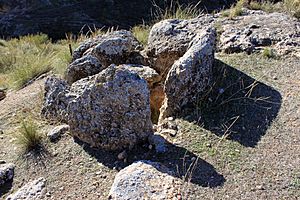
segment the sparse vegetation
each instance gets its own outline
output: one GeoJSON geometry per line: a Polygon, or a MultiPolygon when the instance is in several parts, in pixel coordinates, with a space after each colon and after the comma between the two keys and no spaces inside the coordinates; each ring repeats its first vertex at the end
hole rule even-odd
{"type": "Polygon", "coordinates": [[[234,18],[234,17],[242,15],[243,11],[242,8],[245,7],[246,3],[246,1],[244,0],[239,0],[234,6],[233,4],[229,10],[222,11],[221,14],[224,17],[234,18]]]}
{"type": "Polygon", "coordinates": [[[243,8],[247,8],[253,10],[262,10],[266,12],[286,12],[293,16],[297,18],[300,18],[300,1],[298,0],[284,0],[283,2],[275,3],[272,2],[268,0],[262,1],[252,1],[248,4],[249,3],[245,0],[240,0],[234,5],[230,8],[230,9],[222,11],[221,14],[223,17],[227,17],[232,18],[242,15],[243,11],[243,8]]]}
{"type": "Polygon", "coordinates": [[[291,187],[298,189],[300,189],[300,176],[298,175],[299,176],[294,176],[294,177],[291,183],[291,187]]]}
{"type": "MultiPolygon", "coordinates": [[[[52,43],[50,39],[46,35],[42,34],[36,35],[30,35],[21,37],[18,39],[12,39],[7,41],[1,42],[0,50],[0,54],[5,56],[0,56],[0,87],[9,87],[20,88],[43,73],[53,70],[58,73],[62,73],[67,65],[71,58],[70,54],[68,50],[68,43],[71,41],[60,41],[56,43],[52,43]]],[[[76,42],[74,40],[70,42],[72,42],[73,46],[76,46],[76,42]]]]}
{"type": "Polygon", "coordinates": [[[27,153],[34,150],[41,148],[42,144],[42,138],[38,131],[38,128],[36,124],[31,120],[27,121],[22,121],[21,125],[18,131],[15,136],[16,136],[16,142],[20,147],[23,153],[27,153]]]}
{"type": "Polygon", "coordinates": [[[153,22],[152,22],[147,25],[144,24],[135,26],[131,29],[134,35],[144,46],[147,45],[148,39],[149,34],[153,23],[163,20],[170,19],[189,19],[194,18],[200,15],[201,15],[202,11],[197,8],[199,3],[195,5],[191,5],[185,6],[182,5],[177,2],[176,3],[172,1],[171,4],[164,9],[160,8],[158,5],[154,4],[155,8],[156,6],[156,10],[154,13],[154,18],[153,22]]]}
{"type": "Polygon", "coordinates": [[[288,12],[295,17],[299,19],[300,17],[300,0],[285,0],[283,1],[284,5],[284,9],[288,12]]]}
{"type": "Polygon", "coordinates": [[[145,24],[141,25],[138,25],[133,27],[131,30],[136,38],[137,38],[139,42],[141,42],[144,46],[147,45],[149,33],[150,33],[151,26],[147,25],[143,25],[145,24]]]}
{"type": "Polygon", "coordinates": [[[194,18],[198,16],[203,12],[197,8],[200,2],[200,0],[198,4],[185,6],[181,5],[177,0],[177,2],[171,1],[170,5],[163,9],[156,5],[153,5],[156,7],[156,11],[154,15],[155,20],[158,21],[166,19],[189,19],[194,18]]]}
{"type": "Polygon", "coordinates": [[[262,55],[266,58],[275,58],[276,56],[274,50],[270,48],[265,48],[262,53],[262,55]]]}

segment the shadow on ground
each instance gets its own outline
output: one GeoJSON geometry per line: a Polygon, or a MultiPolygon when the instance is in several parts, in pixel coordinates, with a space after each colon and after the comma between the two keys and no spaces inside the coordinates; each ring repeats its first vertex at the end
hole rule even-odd
{"type": "Polygon", "coordinates": [[[223,175],[219,174],[212,165],[200,158],[196,155],[186,149],[182,147],[176,146],[170,143],[166,140],[164,141],[167,149],[166,153],[156,153],[154,149],[150,150],[148,149],[149,144],[147,143],[139,145],[130,151],[129,150],[128,155],[127,164],[117,159],[118,153],[114,152],[108,152],[101,150],[92,148],[87,144],[75,138],[75,142],[83,147],[83,149],[93,157],[97,159],[97,161],[110,168],[115,168],[119,170],[127,166],[136,161],[143,160],[149,160],[162,163],[174,172],[175,172],[176,176],[177,177],[201,186],[213,188],[218,186],[222,186],[225,181],[223,175]]]}
{"type": "Polygon", "coordinates": [[[0,200],[2,196],[7,193],[11,190],[13,185],[13,181],[12,180],[6,183],[0,187],[0,200]]]}
{"type": "Polygon", "coordinates": [[[280,93],[273,88],[263,83],[258,81],[251,77],[219,60],[215,60],[214,69],[213,73],[215,79],[210,91],[199,99],[196,106],[194,105],[186,109],[182,117],[190,121],[195,121],[206,129],[216,134],[238,142],[247,147],[255,147],[265,133],[272,122],[276,117],[281,107],[282,99],[280,93]]]}

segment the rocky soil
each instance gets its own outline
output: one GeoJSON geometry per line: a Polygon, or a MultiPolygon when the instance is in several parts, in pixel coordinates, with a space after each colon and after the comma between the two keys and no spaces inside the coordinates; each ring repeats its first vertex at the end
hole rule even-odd
{"type": "Polygon", "coordinates": [[[190,199],[298,199],[300,195],[300,158],[299,154],[300,94],[299,36],[300,28],[298,21],[284,14],[277,13],[269,14],[258,11],[244,10],[244,15],[234,19],[225,19],[217,15],[205,15],[189,20],[168,20],[157,23],[151,30],[147,47],[143,49],[129,31],[110,32],[84,42],[74,52],[73,61],[66,70],[66,80],[51,75],[42,77],[19,91],[3,91],[3,98],[0,102],[0,141],[0,184],[4,185],[0,190],[0,196],[9,199],[190,199]],[[21,156],[14,138],[20,121],[29,116],[39,123],[39,130],[44,136],[44,148],[36,154],[29,153],[21,156]],[[275,54],[271,57],[264,54],[264,49],[273,49],[275,54]],[[250,17],[258,20],[250,23],[250,17]]]}

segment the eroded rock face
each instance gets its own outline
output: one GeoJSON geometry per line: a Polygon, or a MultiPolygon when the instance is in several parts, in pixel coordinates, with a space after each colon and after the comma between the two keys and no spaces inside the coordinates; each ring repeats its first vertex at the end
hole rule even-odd
{"type": "Polygon", "coordinates": [[[119,68],[113,65],[95,76],[75,82],[71,87],[70,92],[76,93],[77,97],[69,103],[68,110],[68,119],[71,134],[94,146],[109,150],[115,150],[133,147],[136,144],[147,139],[152,132],[152,125],[150,117],[149,92],[146,81],[135,73],[121,66],[119,68]]]}
{"type": "Polygon", "coordinates": [[[191,43],[191,46],[185,54],[178,60],[172,65],[171,69],[168,73],[164,86],[165,98],[162,106],[160,110],[160,117],[159,121],[162,121],[164,118],[176,115],[185,104],[189,103],[194,101],[197,95],[201,94],[207,87],[209,85],[212,78],[212,70],[214,58],[216,35],[215,29],[209,28],[204,30],[195,37],[191,43]]]}
{"type": "Polygon", "coordinates": [[[66,71],[65,77],[68,83],[71,84],[76,81],[89,76],[94,75],[98,73],[105,68],[100,64],[100,63],[97,58],[91,55],[87,55],[77,59],[69,65],[66,71]]]}
{"type": "Polygon", "coordinates": [[[113,184],[111,188],[110,193],[109,199],[112,200],[129,200],[127,199],[136,200],[143,199],[156,200],[173,199],[177,199],[178,192],[180,188],[180,181],[174,177],[174,172],[173,172],[161,164],[156,162],[146,161],[138,161],[125,168],[119,172],[116,176],[113,184]]]}
{"type": "Polygon", "coordinates": [[[69,90],[70,87],[66,81],[55,77],[53,76],[49,76],[51,77],[48,77],[45,83],[45,88],[44,101],[43,106],[41,112],[42,116],[46,117],[47,119],[56,121],[67,122],[67,107],[69,102],[72,97],[71,97],[67,94],[69,90]]]}
{"type": "Polygon", "coordinates": [[[46,98],[42,112],[46,117],[55,118],[55,117],[63,119],[68,122],[71,134],[94,147],[110,150],[118,150],[132,147],[139,142],[145,141],[152,132],[152,127],[149,97],[149,90],[146,80],[142,78],[128,66],[118,66],[112,65],[98,74],[78,81],[69,86],[63,81],[59,79],[51,77],[46,80],[46,98]]]}
{"type": "Polygon", "coordinates": [[[161,76],[153,69],[148,66],[139,65],[135,64],[122,64],[124,65],[120,65],[119,67],[130,70],[131,71],[138,74],[141,78],[143,78],[147,81],[149,88],[152,88],[154,84],[158,83],[161,79],[161,76]]]}
{"type": "Polygon", "coordinates": [[[185,54],[189,47],[190,43],[197,34],[204,28],[208,25],[214,22],[214,17],[210,15],[204,15],[194,19],[188,20],[181,20],[175,19],[165,20],[158,23],[153,26],[150,32],[146,53],[150,59],[151,65],[163,78],[164,81],[168,73],[175,60],[177,60],[185,54]]]}
{"type": "Polygon", "coordinates": [[[259,50],[264,47],[273,47],[280,54],[286,54],[292,52],[300,52],[300,45],[299,41],[300,33],[300,25],[299,21],[295,18],[283,13],[266,13],[262,11],[256,11],[244,10],[244,16],[237,17],[233,20],[227,19],[227,18],[219,20],[222,25],[223,33],[221,34],[219,47],[221,51],[228,53],[245,52],[250,53],[256,50],[259,50]]]}
{"type": "Polygon", "coordinates": [[[11,164],[0,164],[0,186],[1,186],[8,182],[12,180],[14,176],[14,173],[15,165],[10,163],[11,164]]]}
{"type": "Polygon", "coordinates": [[[128,63],[130,64],[145,65],[148,63],[147,59],[137,50],[141,48],[139,43],[130,31],[122,30],[118,31],[111,32],[95,37],[83,42],[73,53],[73,61],[67,69],[66,74],[66,80],[70,85],[76,81],[98,73],[112,64],[118,65],[128,63]]]}
{"type": "Polygon", "coordinates": [[[45,189],[46,180],[44,178],[40,178],[38,179],[28,183],[22,187],[15,193],[11,195],[8,196],[6,200],[38,200],[42,198],[42,194],[44,189],[45,189]]]}

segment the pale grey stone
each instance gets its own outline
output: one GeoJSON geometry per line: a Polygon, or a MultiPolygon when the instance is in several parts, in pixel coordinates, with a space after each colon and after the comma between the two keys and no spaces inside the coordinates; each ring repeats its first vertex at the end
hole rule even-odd
{"type": "Polygon", "coordinates": [[[162,106],[160,110],[159,122],[168,117],[176,116],[180,111],[183,106],[196,100],[196,96],[201,94],[206,90],[210,83],[212,78],[212,70],[214,59],[215,46],[216,38],[216,34],[215,29],[209,27],[209,28],[202,30],[192,41],[189,48],[182,57],[173,64],[166,78],[164,86],[165,98],[162,106]]]}
{"type": "Polygon", "coordinates": [[[69,125],[61,125],[57,126],[50,131],[48,132],[47,136],[52,142],[58,140],[63,134],[69,130],[69,125]]]}
{"type": "Polygon", "coordinates": [[[12,181],[13,177],[14,177],[14,173],[15,165],[11,163],[5,164],[5,162],[2,164],[0,164],[0,186],[1,186],[10,181],[12,181]]]}
{"type": "Polygon", "coordinates": [[[105,68],[99,63],[98,59],[91,55],[87,55],[77,59],[71,63],[68,67],[66,71],[65,77],[68,83],[71,84],[76,81],[89,76],[94,75],[98,73],[105,68]]]}
{"type": "Polygon", "coordinates": [[[38,179],[28,183],[19,189],[17,192],[13,194],[8,196],[6,200],[37,200],[42,199],[42,195],[43,191],[45,188],[46,181],[44,178],[40,178],[38,179]]]}
{"type": "Polygon", "coordinates": [[[113,184],[110,190],[109,197],[110,200],[138,200],[142,199],[157,200],[174,199],[180,187],[180,181],[175,178],[175,173],[166,167],[159,163],[150,161],[143,160],[134,163],[127,167],[121,170],[116,176],[113,184]]]}

